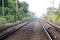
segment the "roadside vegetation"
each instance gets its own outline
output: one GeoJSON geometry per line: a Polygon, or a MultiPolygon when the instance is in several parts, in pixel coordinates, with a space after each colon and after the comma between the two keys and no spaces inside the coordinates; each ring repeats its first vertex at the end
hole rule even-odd
{"type": "Polygon", "coordinates": [[[28,3],[24,2],[26,1],[20,2],[18,0],[16,4],[16,0],[3,0],[4,5],[3,3],[2,5],[2,0],[0,0],[0,25],[5,25],[6,24],[19,22],[25,20],[29,19],[33,17],[33,13],[29,11],[28,12],[28,7],[29,7],[28,3]],[[4,12],[4,13],[3,14],[3,12],[4,12]]]}
{"type": "Polygon", "coordinates": [[[60,24],[60,11],[58,10],[54,12],[51,12],[47,17],[47,19],[51,21],[56,24],[60,24]]]}
{"type": "Polygon", "coordinates": [[[60,26],[60,5],[59,8],[52,11],[47,14],[47,16],[43,15],[45,16],[42,17],[56,24],[59,24],[60,26]]]}

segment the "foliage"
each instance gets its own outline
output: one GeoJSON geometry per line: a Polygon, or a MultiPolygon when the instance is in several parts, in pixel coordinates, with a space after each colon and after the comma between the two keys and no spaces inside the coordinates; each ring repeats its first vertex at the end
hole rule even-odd
{"type": "MultiPolygon", "coordinates": [[[[4,16],[1,15],[3,15],[2,12],[2,6],[0,6],[0,24],[13,23],[17,22],[16,21],[16,0],[8,0],[4,1],[5,3],[4,12],[4,16]]],[[[28,19],[33,17],[32,12],[28,11],[28,5],[29,7],[28,3],[24,2],[26,1],[20,2],[18,0],[18,21],[20,21],[28,19]]]]}
{"type": "Polygon", "coordinates": [[[22,2],[21,3],[21,7],[22,7],[24,12],[26,13],[28,10],[28,4],[24,1],[22,2]]]}
{"type": "Polygon", "coordinates": [[[49,16],[48,14],[47,19],[55,23],[60,24],[60,11],[59,10],[49,13],[49,16]]]}
{"type": "Polygon", "coordinates": [[[57,12],[53,12],[57,15],[56,21],[57,20],[60,18],[60,12],[59,11],[55,11],[57,12]]]}
{"type": "Polygon", "coordinates": [[[6,23],[5,20],[5,18],[4,17],[0,17],[0,25],[2,25],[6,23]]]}
{"type": "Polygon", "coordinates": [[[0,16],[2,16],[2,7],[0,7],[0,16]]]}

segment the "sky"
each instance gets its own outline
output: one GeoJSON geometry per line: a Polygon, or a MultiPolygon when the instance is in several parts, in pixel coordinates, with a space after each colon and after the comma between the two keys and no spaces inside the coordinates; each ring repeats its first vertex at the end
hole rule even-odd
{"type": "MultiPolygon", "coordinates": [[[[45,8],[52,7],[52,0],[18,0],[21,2],[22,1],[26,1],[29,5],[29,9],[27,10],[34,12],[37,17],[41,17],[42,15],[47,14],[47,9],[45,8]]],[[[60,2],[60,0],[54,0],[54,7],[57,8],[58,8],[58,6],[60,2]]]]}

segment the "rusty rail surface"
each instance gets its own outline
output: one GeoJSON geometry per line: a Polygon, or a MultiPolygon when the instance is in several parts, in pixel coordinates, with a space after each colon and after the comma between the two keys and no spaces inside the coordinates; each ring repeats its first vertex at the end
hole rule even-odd
{"type": "Polygon", "coordinates": [[[60,27],[59,29],[57,25],[56,27],[56,25],[52,23],[47,20],[47,21],[44,19],[43,19],[45,22],[52,26],[52,28],[59,32],[60,32],[60,27]]]}
{"type": "Polygon", "coordinates": [[[41,24],[44,31],[48,38],[48,40],[53,40],[52,37],[46,29],[44,25],[41,23],[39,24],[41,24]]]}

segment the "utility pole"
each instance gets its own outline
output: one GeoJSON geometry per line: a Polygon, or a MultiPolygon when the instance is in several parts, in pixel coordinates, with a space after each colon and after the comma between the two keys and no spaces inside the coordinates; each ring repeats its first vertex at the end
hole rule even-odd
{"type": "Polygon", "coordinates": [[[4,0],[2,0],[2,11],[4,17],[4,0]]]}
{"type": "MultiPolygon", "coordinates": [[[[54,13],[54,0],[52,2],[52,13],[54,13]]],[[[52,22],[54,22],[54,18],[53,17],[52,22]]]]}
{"type": "Polygon", "coordinates": [[[59,11],[60,9],[60,2],[59,4],[59,11]]]}
{"type": "Polygon", "coordinates": [[[54,9],[54,0],[50,1],[52,4],[52,12],[54,9]]]}
{"type": "Polygon", "coordinates": [[[54,11],[54,0],[53,0],[52,5],[52,11],[54,11]]]}
{"type": "Polygon", "coordinates": [[[18,22],[18,0],[16,0],[16,19],[18,22]]]}

